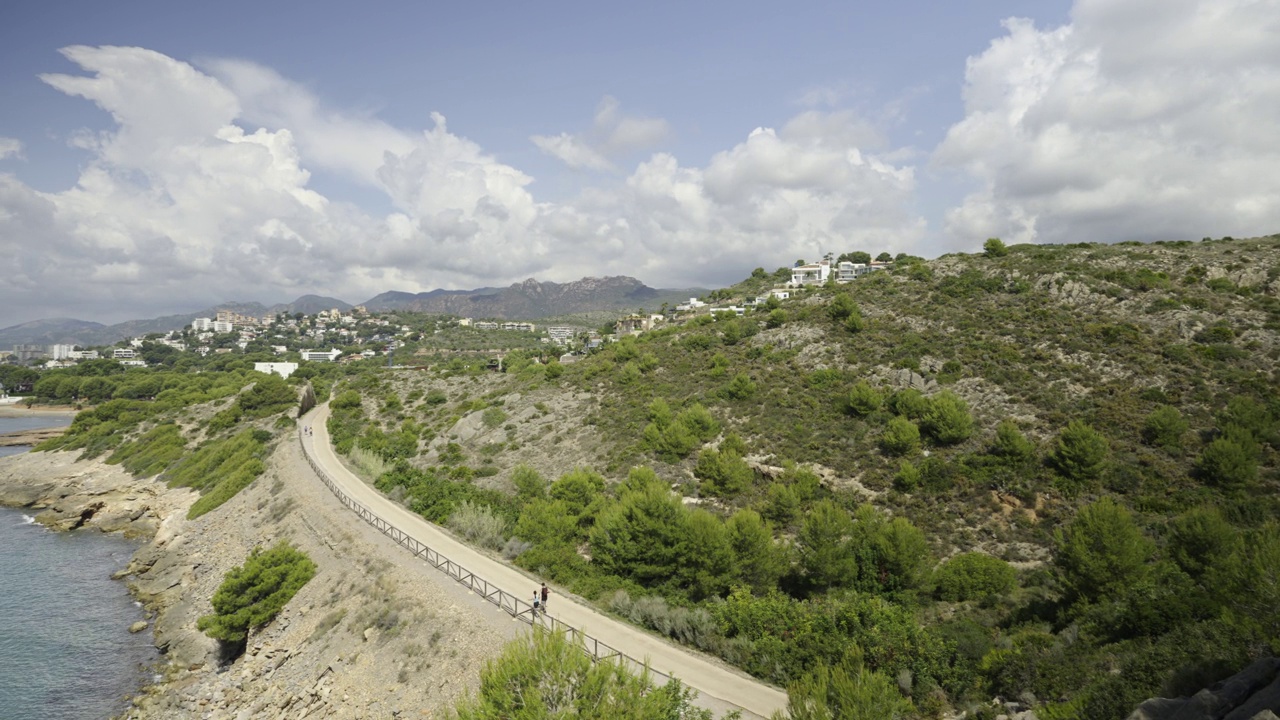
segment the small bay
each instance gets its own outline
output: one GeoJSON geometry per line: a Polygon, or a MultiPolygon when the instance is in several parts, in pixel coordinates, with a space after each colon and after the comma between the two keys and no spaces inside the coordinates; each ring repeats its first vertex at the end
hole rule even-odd
{"type": "MultiPolygon", "coordinates": [[[[105,718],[124,711],[128,698],[148,680],[151,666],[159,657],[151,642],[150,631],[130,635],[128,627],[145,616],[129,595],[124,583],[110,579],[112,573],[126,566],[138,544],[93,530],[56,534],[32,522],[29,511],[0,507],[0,717],[81,720],[105,718]]],[[[0,432],[64,425],[70,418],[46,417],[0,417],[0,432]]],[[[26,448],[0,448],[0,454],[13,454],[26,448]]]]}

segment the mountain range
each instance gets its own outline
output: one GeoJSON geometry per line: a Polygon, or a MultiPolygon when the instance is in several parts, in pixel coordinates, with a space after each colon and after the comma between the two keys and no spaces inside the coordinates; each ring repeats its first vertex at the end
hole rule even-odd
{"type": "MultiPolygon", "coordinates": [[[[382,293],[360,304],[373,312],[400,310],[481,318],[529,320],[552,316],[593,311],[623,312],[644,307],[655,309],[665,302],[675,303],[703,293],[703,289],[654,289],[631,277],[614,276],[602,278],[587,278],[563,284],[529,279],[505,288],[488,287],[469,290],[435,290],[419,293],[392,291],[382,293]]],[[[133,320],[111,325],[70,318],[40,319],[0,329],[0,348],[6,349],[18,344],[43,344],[65,343],[85,346],[110,344],[125,338],[180,329],[200,317],[212,317],[221,309],[259,317],[285,312],[310,314],[329,309],[350,310],[355,305],[332,297],[305,294],[292,302],[268,306],[258,302],[228,302],[194,313],[133,320]]]]}

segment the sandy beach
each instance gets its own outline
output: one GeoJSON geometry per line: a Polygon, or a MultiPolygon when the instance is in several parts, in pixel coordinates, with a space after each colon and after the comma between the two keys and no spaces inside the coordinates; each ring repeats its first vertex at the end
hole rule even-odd
{"type": "Polygon", "coordinates": [[[71,406],[38,405],[28,409],[25,404],[25,398],[0,398],[0,417],[25,417],[48,416],[75,416],[79,411],[71,406]]]}

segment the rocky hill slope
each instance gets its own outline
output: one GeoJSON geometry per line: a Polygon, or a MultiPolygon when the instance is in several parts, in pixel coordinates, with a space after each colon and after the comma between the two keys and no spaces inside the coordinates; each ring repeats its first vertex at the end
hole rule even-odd
{"type": "MultiPolygon", "coordinates": [[[[855,652],[872,672],[897,681],[921,717],[967,708],[981,717],[993,695],[1050,718],[1122,718],[1148,697],[1190,695],[1280,648],[1280,596],[1266,579],[1280,574],[1280,237],[1151,244],[994,247],[989,254],[899,259],[894,268],[844,285],[807,289],[741,318],[703,316],[625,340],[554,372],[509,355],[507,375],[488,375],[454,358],[426,373],[370,376],[354,383],[363,407],[346,418],[348,443],[409,461],[416,471],[389,474],[379,485],[421,512],[449,516],[442,494],[466,483],[487,490],[465,496],[510,520],[495,543],[525,563],[660,630],[691,622],[690,641],[780,683],[855,652]],[[774,549],[787,559],[771,578],[733,570],[672,565],[672,576],[642,576],[683,551],[658,545],[640,567],[616,560],[602,571],[608,537],[593,524],[643,516],[639,465],[647,466],[681,494],[699,533],[716,533],[711,517],[733,534],[748,512],[767,519],[774,549]],[[544,511],[525,496],[502,500],[529,479],[518,467],[526,459],[548,478],[584,466],[615,482],[564,532],[583,561],[571,558],[524,515],[544,511]],[[617,589],[686,607],[691,603],[719,620],[708,628],[672,610],[642,609],[612,595],[617,589]]],[[[713,294],[727,304],[758,295],[778,280],[761,274],[713,294]]],[[[678,562],[709,563],[705,553],[678,562]]]]}

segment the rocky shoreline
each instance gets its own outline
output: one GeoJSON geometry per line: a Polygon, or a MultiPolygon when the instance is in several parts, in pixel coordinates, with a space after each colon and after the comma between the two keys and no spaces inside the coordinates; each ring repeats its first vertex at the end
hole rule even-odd
{"type": "Polygon", "coordinates": [[[0,447],[10,447],[33,446],[50,439],[60,436],[66,432],[67,428],[40,428],[42,429],[22,430],[0,434],[0,447]]]}
{"type": "Polygon", "coordinates": [[[140,691],[120,718],[143,720],[166,718],[368,718],[444,716],[458,696],[476,687],[479,667],[523,627],[493,613],[481,602],[353,517],[308,472],[293,437],[282,440],[271,456],[267,473],[218,510],[191,521],[185,514],[198,495],[191,490],[170,488],[155,479],[139,479],[101,460],[77,461],[75,453],[28,453],[0,459],[0,505],[27,509],[39,523],[58,531],[91,529],[119,533],[145,542],[118,577],[143,604],[163,659],[160,681],[140,691]],[[227,664],[217,643],[196,630],[196,619],[212,610],[208,601],[228,570],[242,563],[252,548],[284,539],[298,546],[314,560],[320,570],[276,619],[250,638],[244,655],[227,664]]]}

